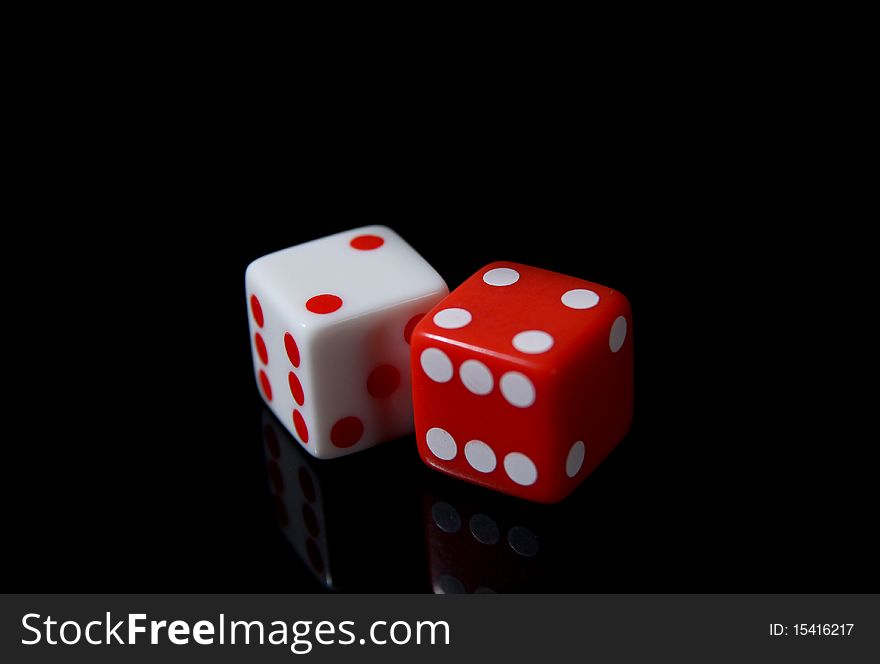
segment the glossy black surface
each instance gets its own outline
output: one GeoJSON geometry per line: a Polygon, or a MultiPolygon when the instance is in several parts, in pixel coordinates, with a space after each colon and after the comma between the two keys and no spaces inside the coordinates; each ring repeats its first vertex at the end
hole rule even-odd
{"type": "Polygon", "coordinates": [[[25,419],[6,436],[9,528],[3,542],[12,560],[7,591],[163,592],[260,591],[542,591],[876,591],[876,554],[870,536],[876,516],[874,437],[863,437],[846,413],[863,408],[849,383],[818,378],[822,366],[846,361],[851,350],[820,334],[806,340],[827,317],[808,307],[833,297],[827,285],[791,279],[785,246],[750,241],[760,229],[722,222],[707,223],[701,236],[671,220],[677,200],[691,224],[705,213],[684,191],[675,194],[631,172],[627,183],[610,173],[585,180],[559,167],[526,176],[511,169],[490,175],[468,162],[442,185],[402,168],[386,181],[308,171],[293,184],[272,166],[229,164],[199,178],[181,206],[168,194],[142,200],[105,250],[82,228],[54,235],[44,268],[54,281],[46,286],[20,279],[24,304],[11,306],[22,341],[10,356],[25,363],[16,391],[23,405],[6,416],[25,419]],[[631,433],[570,499],[556,506],[533,505],[487,492],[435,473],[421,463],[411,438],[337,461],[295,460],[299,452],[278,428],[279,446],[289,449],[277,472],[286,488],[298,487],[297,463],[309,468],[321,497],[307,517],[301,500],[289,511],[287,532],[279,526],[265,438],[274,421],[259,402],[250,363],[243,284],[246,263],[264,253],[343,229],[379,221],[395,228],[440,271],[452,288],[488,261],[508,258],[611,285],[627,295],[633,304],[636,375],[636,416],[631,433]]]}

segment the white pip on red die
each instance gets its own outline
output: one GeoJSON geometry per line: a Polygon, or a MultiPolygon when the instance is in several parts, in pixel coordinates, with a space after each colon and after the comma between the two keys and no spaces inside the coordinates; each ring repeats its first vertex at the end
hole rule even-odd
{"type": "Polygon", "coordinates": [[[387,226],[368,226],[311,241],[261,257],[248,266],[245,279],[254,367],[260,392],[276,416],[314,457],[331,458],[352,453],[413,432],[409,353],[410,334],[421,316],[449,292],[443,279],[409,244],[387,226]]]}
{"type": "Polygon", "coordinates": [[[412,338],[413,393],[417,441],[422,458],[430,467],[468,481],[538,502],[557,502],[569,494],[605,457],[628,431],[632,416],[633,390],[633,360],[630,305],[625,297],[613,289],[564,275],[516,263],[500,262],[485,266],[445,298],[417,325],[412,338]]]}

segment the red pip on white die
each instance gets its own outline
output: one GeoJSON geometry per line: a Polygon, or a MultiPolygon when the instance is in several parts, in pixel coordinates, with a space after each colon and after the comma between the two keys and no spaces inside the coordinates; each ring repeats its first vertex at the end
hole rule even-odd
{"type": "Polygon", "coordinates": [[[449,292],[441,276],[395,232],[386,226],[368,226],[311,241],[261,257],[247,267],[245,280],[254,370],[261,396],[273,412],[310,454],[322,458],[340,457],[413,432],[409,343],[412,331],[421,317],[449,292]]]}

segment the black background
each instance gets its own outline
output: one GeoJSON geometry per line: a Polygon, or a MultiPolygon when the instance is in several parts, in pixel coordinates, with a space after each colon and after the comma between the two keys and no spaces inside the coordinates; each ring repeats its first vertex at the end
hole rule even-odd
{"type": "MultiPolygon", "coordinates": [[[[547,554],[525,589],[621,592],[728,592],[875,591],[876,439],[861,433],[855,421],[870,401],[841,369],[859,371],[867,343],[849,296],[852,277],[832,261],[859,262],[838,246],[862,244],[821,211],[826,201],[782,164],[799,148],[742,108],[647,72],[638,91],[613,80],[593,81],[589,98],[559,80],[456,85],[354,86],[343,93],[326,81],[290,98],[264,77],[238,71],[176,77],[151,96],[123,85],[92,113],[46,114],[38,155],[25,166],[45,179],[28,191],[30,206],[17,225],[26,233],[6,250],[25,263],[8,278],[9,365],[16,367],[6,443],[8,590],[80,592],[309,592],[321,588],[275,526],[262,452],[260,403],[250,365],[243,277],[247,263],[265,253],[336,231],[379,222],[397,229],[454,286],[493,259],[518,261],[606,284],[628,295],[634,311],[636,406],[632,433],[569,500],[556,507],[540,508],[472,489],[422,467],[411,438],[322,468],[322,474],[362,478],[352,485],[375,505],[376,530],[362,527],[339,545],[340,590],[430,591],[422,503],[431,497],[536,524],[547,554]],[[807,214],[825,220],[818,234],[800,223],[807,214]],[[372,488],[354,464],[363,464],[382,488],[372,488]]],[[[485,560],[460,562],[478,577],[485,560]]]]}

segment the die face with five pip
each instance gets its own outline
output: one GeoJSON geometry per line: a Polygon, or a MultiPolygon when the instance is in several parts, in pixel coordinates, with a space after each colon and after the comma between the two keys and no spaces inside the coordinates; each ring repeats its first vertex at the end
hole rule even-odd
{"type": "Polygon", "coordinates": [[[253,362],[259,391],[270,409],[310,454],[322,458],[337,458],[413,432],[409,339],[418,319],[449,292],[444,281],[434,269],[392,229],[382,226],[369,226],[332,235],[263,256],[248,265],[245,281],[253,362]]]}
{"type": "Polygon", "coordinates": [[[497,262],[482,268],[437,305],[417,324],[412,337],[413,397],[417,443],[422,459],[431,467],[458,478],[530,500],[547,503],[563,500],[607,455],[628,431],[632,416],[633,386],[633,360],[630,304],[622,294],[604,286],[517,263],[497,262]]]}

